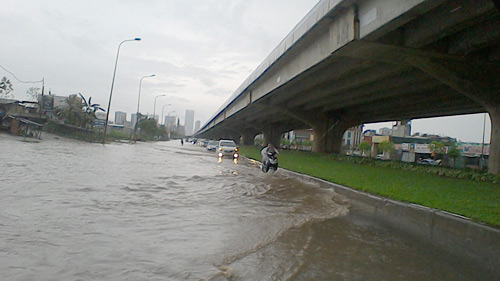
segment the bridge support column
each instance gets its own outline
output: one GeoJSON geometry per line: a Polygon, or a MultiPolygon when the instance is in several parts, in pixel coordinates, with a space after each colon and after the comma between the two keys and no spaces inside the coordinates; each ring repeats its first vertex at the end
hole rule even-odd
{"type": "Polygon", "coordinates": [[[342,152],[342,148],[343,142],[342,142],[345,131],[351,127],[355,126],[356,124],[354,123],[338,121],[336,124],[332,125],[332,126],[329,130],[327,136],[327,152],[337,154],[341,154],[342,152]]]}
{"type": "Polygon", "coordinates": [[[312,152],[318,152],[322,153],[327,151],[328,125],[328,120],[327,118],[323,118],[319,121],[315,122],[313,128],[312,128],[314,132],[314,138],[312,148],[312,152]]]}
{"type": "Polygon", "coordinates": [[[254,145],[254,140],[257,133],[251,132],[253,133],[245,132],[241,134],[241,144],[244,145],[254,145]]]}
{"type": "Polygon", "coordinates": [[[278,148],[279,147],[281,142],[281,138],[282,132],[276,128],[271,127],[273,126],[268,125],[267,127],[266,125],[263,131],[264,139],[264,146],[268,144],[272,144],[274,146],[278,148]]]}
{"type": "Polygon", "coordinates": [[[483,106],[489,114],[492,126],[491,139],[490,144],[489,165],[488,172],[494,174],[500,174],[500,97],[498,91],[500,89],[499,78],[500,68],[496,65],[487,63],[471,64],[462,64],[455,62],[450,62],[444,63],[437,60],[431,60],[424,58],[412,58],[406,57],[405,61],[418,68],[429,75],[437,79],[451,88],[475,101],[483,106]]]}
{"type": "Polygon", "coordinates": [[[329,120],[328,116],[324,114],[308,111],[292,111],[284,109],[283,110],[284,113],[303,122],[312,127],[314,133],[314,137],[312,147],[312,152],[327,152],[327,136],[328,132],[329,120]]]}
{"type": "Polygon", "coordinates": [[[488,110],[491,122],[491,137],[490,144],[488,169],[489,173],[500,175],[500,103],[495,106],[489,107],[488,110]]]}

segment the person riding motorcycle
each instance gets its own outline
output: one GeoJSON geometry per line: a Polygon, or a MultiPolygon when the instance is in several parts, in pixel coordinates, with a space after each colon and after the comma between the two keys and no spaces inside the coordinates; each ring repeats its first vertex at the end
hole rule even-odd
{"type": "Polygon", "coordinates": [[[264,167],[266,167],[269,160],[269,157],[272,157],[277,158],[277,156],[279,153],[277,149],[271,144],[269,144],[261,150],[262,159],[263,171],[267,172],[268,166],[267,169],[264,169],[264,167]]]}

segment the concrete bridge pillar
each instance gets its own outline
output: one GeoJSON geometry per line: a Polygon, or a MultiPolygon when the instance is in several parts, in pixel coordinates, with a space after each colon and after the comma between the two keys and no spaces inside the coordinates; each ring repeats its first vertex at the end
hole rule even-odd
{"type": "Polygon", "coordinates": [[[266,146],[264,145],[270,144],[269,143],[278,148],[280,146],[281,140],[281,136],[283,132],[277,128],[276,128],[271,125],[265,125],[263,131],[264,141],[263,145],[266,146]]]}
{"type": "Polygon", "coordinates": [[[232,130],[228,130],[223,134],[223,138],[226,139],[230,139],[234,140],[236,144],[239,144],[240,142],[240,135],[239,133],[232,130]]]}
{"type": "Polygon", "coordinates": [[[327,115],[319,113],[308,111],[293,111],[286,109],[281,109],[284,113],[305,123],[313,129],[314,135],[312,150],[314,152],[327,152],[327,136],[329,123],[329,119],[327,115]]]}
{"type": "Polygon", "coordinates": [[[355,126],[356,124],[354,123],[342,121],[336,121],[329,129],[329,130],[327,134],[327,151],[325,151],[331,153],[340,154],[342,151],[342,141],[345,131],[351,127],[355,126]]]}
{"type": "Polygon", "coordinates": [[[484,62],[474,64],[470,63],[446,62],[446,63],[436,60],[432,60],[420,57],[406,57],[405,61],[418,68],[429,75],[437,79],[451,88],[480,104],[486,109],[490,116],[492,128],[490,145],[489,164],[489,173],[496,174],[500,174],[500,97],[499,93],[500,85],[500,68],[496,65],[484,62]]]}
{"type": "Polygon", "coordinates": [[[327,151],[328,125],[328,120],[325,118],[322,119],[314,123],[314,125],[312,128],[314,132],[314,136],[312,148],[312,152],[318,152],[322,153],[327,151]]]}
{"type": "Polygon", "coordinates": [[[229,138],[230,139],[234,140],[237,145],[240,145],[241,144],[240,139],[240,135],[238,134],[231,134],[229,138]]]}
{"type": "Polygon", "coordinates": [[[254,140],[257,133],[253,132],[243,132],[241,135],[241,144],[244,145],[254,145],[254,140]]]}
{"type": "Polygon", "coordinates": [[[489,155],[489,173],[500,175],[500,102],[494,106],[488,107],[488,110],[491,122],[491,137],[489,155]]]}

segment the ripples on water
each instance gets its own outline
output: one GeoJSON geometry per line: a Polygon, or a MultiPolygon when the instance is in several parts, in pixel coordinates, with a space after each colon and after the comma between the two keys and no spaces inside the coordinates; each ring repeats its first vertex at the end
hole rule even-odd
{"type": "Polygon", "coordinates": [[[177,142],[99,145],[78,142],[47,135],[41,143],[26,143],[15,137],[0,133],[1,152],[0,157],[0,270],[1,280],[278,280],[416,280],[475,279],[477,272],[439,251],[357,217],[350,212],[346,201],[333,192],[279,172],[274,175],[264,175],[252,162],[242,161],[238,166],[229,161],[218,164],[213,154],[189,144],[182,146],[177,142]]]}

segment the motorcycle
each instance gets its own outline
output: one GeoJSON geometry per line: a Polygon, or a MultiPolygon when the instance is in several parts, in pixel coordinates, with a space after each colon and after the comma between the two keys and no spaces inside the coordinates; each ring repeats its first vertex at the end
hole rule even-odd
{"type": "Polygon", "coordinates": [[[237,147],[233,153],[233,160],[234,164],[238,164],[239,158],[239,152],[238,154],[239,149],[237,147]]]}
{"type": "Polygon", "coordinates": [[[278,159],[276,154],[274,153],[268,153],[267,156],[268,156],[266,160],[264,160],[261,166],[262,171],[265,173],[270,172],[275,173],[278,168],[278,159]]]}
{"type": "Polygon", "coordinates": [[[223,151],[222,150],[218,152],[218,163],[222,163],[222,162],[224,155],[223,151]]]}

